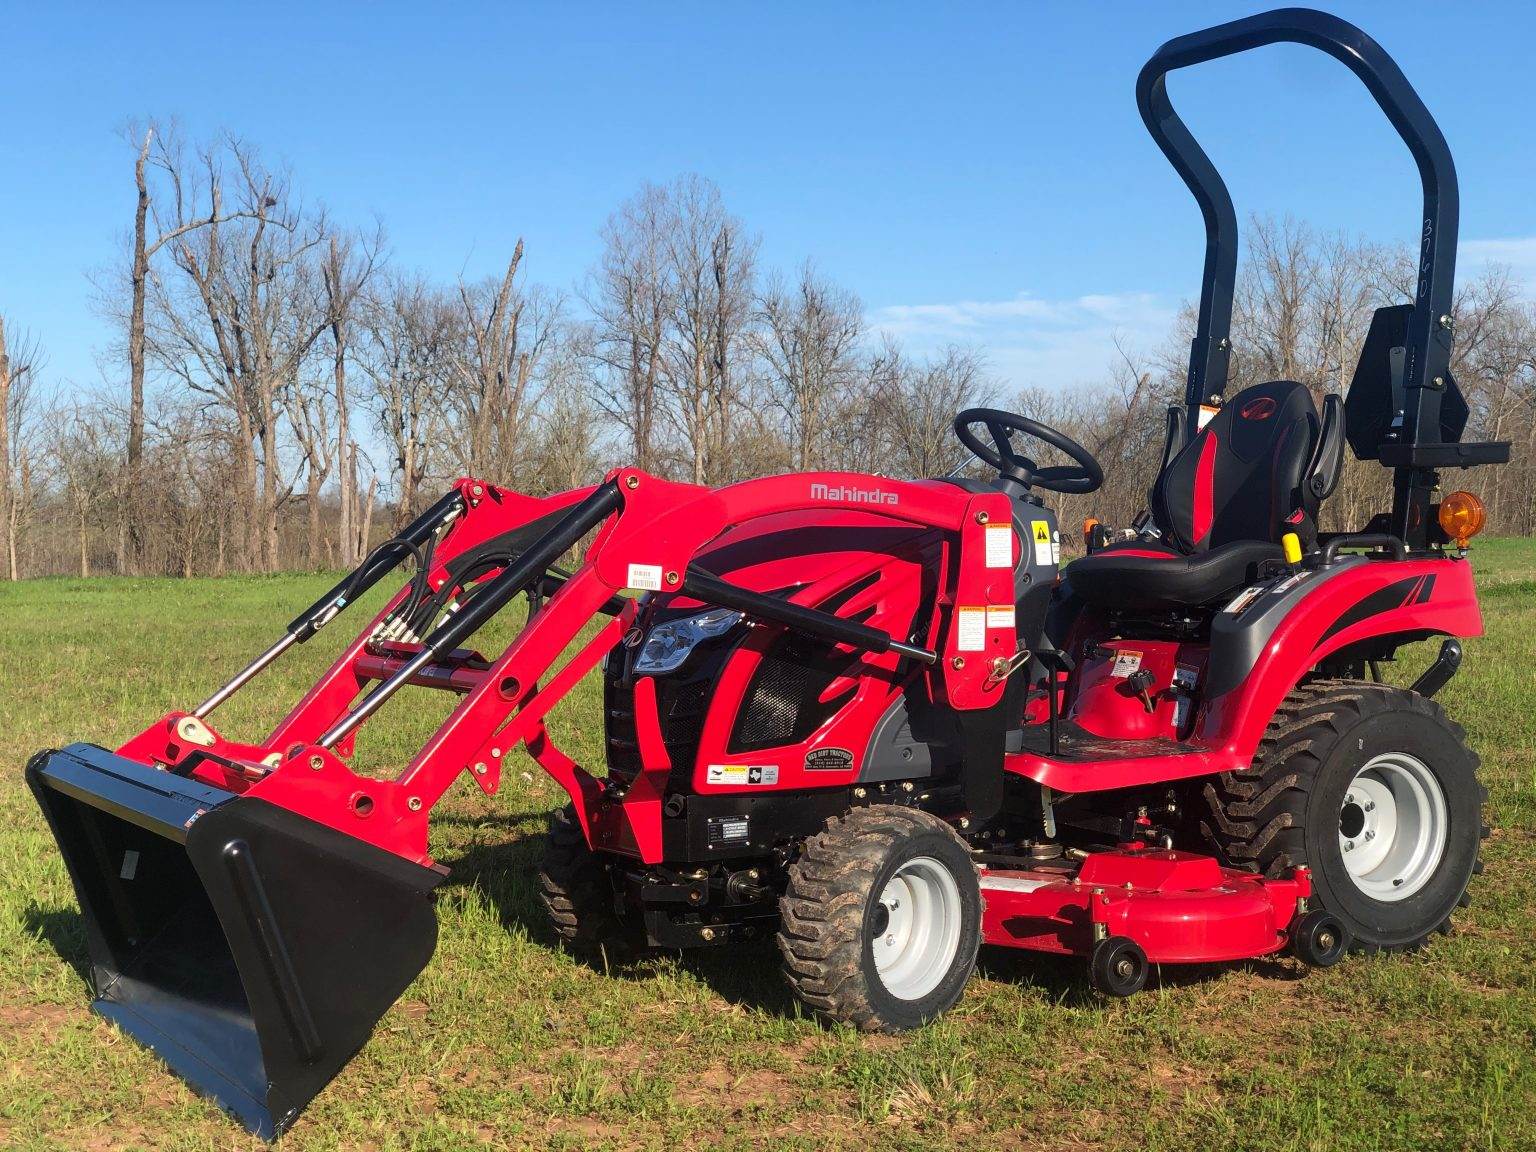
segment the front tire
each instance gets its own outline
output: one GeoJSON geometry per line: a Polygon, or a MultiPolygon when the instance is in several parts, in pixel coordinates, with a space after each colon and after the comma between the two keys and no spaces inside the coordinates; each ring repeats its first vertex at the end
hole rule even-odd
{"type": "Polygon", "coordinates": [[[1301,864],[1311,869],[1316,902],[1341,920],[1358,951],[1405,951],[1420,948],[1435,931],[1447,932],[1454,908],[1465,903],[1469,880],[1478,871],[1484,791],[1476,779],[1477,757],[1464,743],[1464,734],[1432,700],[1407,690],[1364,682],[1322,680],[1295,689],[1278,710],[1250,768],[1222,775],[1204,787],[1206,814],[1200,830],[1226,863],[1279,877],[1301,864]]]}
{"type": "Polygon", "coordinates": [[[947,824],[927,812],[890,805],[875,805],[835,817],[811,840],[791,868],[781,906],[779,941],[787,981],[796,997],[825,1021],[851,1024],[865,1031],[899,1031],[924,1025],[957,1003],[975,966],[981,938],[981,898],[977,871],[965,844],[947,824]]]}
{"type": "Polygon", "coordinates": [[[627,960],[638,952],[635,934],[629,931],[615,910],[614,892],[607,867],[591,850],[570,805],[552,814],[537,878],[538,895],[556,935],[570,951],[587,957],[603,953],[612,961],[627,960]]]}

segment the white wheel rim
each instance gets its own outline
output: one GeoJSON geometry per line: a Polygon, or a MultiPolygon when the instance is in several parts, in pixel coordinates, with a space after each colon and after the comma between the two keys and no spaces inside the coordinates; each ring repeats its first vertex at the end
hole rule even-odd
{"type": "Polygon", "coordinates": [[[1339,817],[1339,845],[1346,869],[1358,890],[1381,902],[1403,901],[1424,887],[1438,868],[1447,846],[1449,818],[1444,792],[1435,776],[1423,762],[1407,753],[1395,752],[1376,756],[1361,768],[1349,785],[1339,817]]]}
{"type": "Polygon", "coordinates": [[[870,918],[870,942],[877,974],[888,993],[902,1000],[919,1000],[933,991],[946,976],[957,954],[961,937],[962,903],[959,887],[949,869],[935,858],[923,856],[905,862],[887,883],[870,918]]]}

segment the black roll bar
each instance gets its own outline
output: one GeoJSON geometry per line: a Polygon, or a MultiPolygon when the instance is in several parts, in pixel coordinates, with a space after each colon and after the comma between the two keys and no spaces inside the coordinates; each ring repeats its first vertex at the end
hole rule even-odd
{"type": "Polygon", "coordinates": [[[1146,63],[1137,80],[1137,100],[1144,124],[1195,197],[1205,220],[1207,242],[1196,338],[1192,342],[1185,401],[1190,408],[1224,392],[1228,376],[1231,318],[1238,252],[1237,222],[1228,189],[1215,167],[1174,110],[1165,89],[1165,76],[1171,71],[1282,41],[1315,47],[1346,64],[1365,85],[1412,153],[1422,181],[1423,199],[1419,276],[1409,329],[1404,381],[1407,398],[1401,441],[1411,444],[1439,442],[1440,404],[1449,367],[1452,342],[1451,319],[1459,212],[1458,184],[1452,155],[1438,125],[1391,56],[1365,32],[1340,18],[1308,8],[1284,8],[1256,15],[1169,40],[1146,63]]]}

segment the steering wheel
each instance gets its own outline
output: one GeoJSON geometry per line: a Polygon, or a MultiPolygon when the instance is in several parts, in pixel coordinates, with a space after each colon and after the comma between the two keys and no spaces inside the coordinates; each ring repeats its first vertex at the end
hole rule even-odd
{"type": "Polygon", "coordinates": [[[1090,452],[1075,441],[1053,428],[1013,413],[989,408],[971,408],[958,413],[953,430],[963,446],[985,463],[997,469],[1002,477],[1028,488],[1039,488],[1053,492],[1078,494],[1096,491],[1103,483],[1102,469],[1090,452]],[[1010,433],[1020,433],[1058,449],[1075,463],[1069,465],[1041,467],[1013,447],[1010,433]],[[990,445],[975,434],[972,427],[979,424],[986,428],[991,440],[990,445]]]}

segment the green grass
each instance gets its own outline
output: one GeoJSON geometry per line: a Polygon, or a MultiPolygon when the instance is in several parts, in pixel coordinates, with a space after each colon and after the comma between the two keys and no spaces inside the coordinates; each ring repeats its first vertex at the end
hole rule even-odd
{"type": "MultiPolygon", "coordinates": [[[[1489,635],[1469,644],[1464,670],[1441,697],[1482,755],[1493,831],[1471,908],[1457,915],[1453,933],[1420,955],[1348,962],[1307,976],[1289,959],[1166,974],[1162,985],[1127,1002],[1106,1004],[1088,993],[1077,965],[991,949],[960,1006],[935,1026],[900,1038],[822,1029],[799,1015],[781,987],[772,948],[658,961],[604,975],[558,952],[539,917],[530,880],[547,813],[562,796],[533,764],[511,765],[496,799],[461,782],[434,819],[433,854],[455,869],[440,898],[441,941],[435,960],[381,1022],[372,1040],[283,1139],[287,1149],[516,1147],[1172,1149],[1506,1149],[1536,1146],[1536,792],[1536,542],[1493,540],[1476,550],[1489,635]]],[[[83,935],[67,877],[19,771],[32,750],[79,739],[118,743],[165,711],[192,704],[269,640],[328,581],[299,576],[216,580],[62,580],[0,586],[0,761],[10,766],[0,781],[0,1147],[239,1149],[257,1144],[86,1007],[83,935]]],[[[326,633],[223,708],[216,719],[229,735],[257,735],[272,725],[343,640],[326,633]]],[[[358,746],[370,771],[395,770],[443,715],[444,700],[416,692],[385,711],[358,746]]],[[[588,682],[558,718],[557,735],[589,764],[602,747],[597,691],[588,682]]]]}

